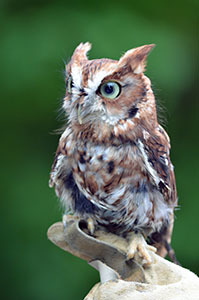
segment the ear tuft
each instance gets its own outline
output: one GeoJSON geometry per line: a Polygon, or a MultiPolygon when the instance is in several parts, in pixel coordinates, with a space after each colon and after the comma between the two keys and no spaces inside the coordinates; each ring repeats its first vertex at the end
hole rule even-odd
{"type": "Polygon", "coordinates": [[[91,44],[88,42],[84,43],[80,43],[79,45],[75,50],[72,57],[72,61],[75,62],[79,62],[83,60],[87,60],[88,59],[87,56],[88,51],[91,49],[91,44]]]}
{"type": "Polygon", "coordinates": [[[144,71],[146,58],[150,51],[154,48],[155,44],[149,44],[151,45],[146,45],[132,49],[128,51],[120,58],[119,62],[119,66],[121,67],[125,67],[129,65],[131,66],[132,71],[136,74],[138,74],[144,71]]]}

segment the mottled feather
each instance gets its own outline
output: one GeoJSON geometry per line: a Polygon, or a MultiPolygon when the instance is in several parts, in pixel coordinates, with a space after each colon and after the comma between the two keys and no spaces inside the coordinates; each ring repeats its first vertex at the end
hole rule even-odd
{"type": "Polygon", "coordinates": [[[157,120],[155,99],[151,87],[150,81],[144,74],[146,57],[154,45],[147,45],[127,51],[118,61],[107,59],[88,60],[86,54],[90,47],[90,43],[78,45],[66,69],[66,79],[67,87],[63,105],[68,121],[68,126],[61,136],[50,176],[50,186],[54,188],[66,211],[85,218],[91,217],[94,221],[96,226],[102,226],[104,229],[124,236],[133,230],[140,230],[157,248],[160,255],[165,256],[165,241],[169,243],[173,224],[173,212],[177,202],[174,172],[169,156],[170,144],[168,136],[157,120]],[[116,84],[118,92],[115,98],[110,95],[111,90],[116,84]],[[105,95],[101,90],[105,86],[105,95]]]}

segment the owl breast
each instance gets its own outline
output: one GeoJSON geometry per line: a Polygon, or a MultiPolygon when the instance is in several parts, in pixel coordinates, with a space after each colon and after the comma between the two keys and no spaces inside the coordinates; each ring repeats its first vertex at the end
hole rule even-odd
{"type": "Polygon", "coordinates": [[[121,145],[112,143],[108,145],[104,144],[97,144],[90,142],[81,141],[75,142],[72,138],[66,143],[65,148],[68,158],[68,164],[70,164],[74,181],[78,189],[84,198],[81,197],[81,204],[78,199],[73,196],[73,208],[78,215],[87,216],[88,212],[101,225],[107,226],[115,232],[116,228],[118,233],[128,232],[128,230],[150,228],[153,230],[159,230],[163,223],[168,219],[170,211],[164,200],[162,195],[155,185],[145,167],[142,154],[137,144],[133,142],[129,142],[121,145]],[[92,207],[87,204],[92,202],[92,207]],[[73,150],[71,150],[71,144],[73,144],[73,150]],[[84,208],[89,206],[89,210],[84,208]]]}

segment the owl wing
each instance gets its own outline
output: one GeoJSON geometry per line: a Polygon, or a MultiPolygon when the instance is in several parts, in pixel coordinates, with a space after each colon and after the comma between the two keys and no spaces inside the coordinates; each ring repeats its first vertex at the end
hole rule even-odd
{"type": "MultiPolygon", "coordinates": [[[[163,196],[165,201],[174,209],[177,204],[177,199],[175,179],[174,173],[173,166],[170,160],[169,154],[170,150],[170,141],[168,136],[164,129],[160,125],[157,129],[156,134],[150,136],[146,139],[142,139],[142,149],[145,159],[145,165],[148,171],[151,175],[154,182],[163,196]]],[[[171,238],[173,226],[174,215],[172,211],[166,224],[163,224],[162,228],[158,232],[153,232],[149,239],[149,243],[156,247],[158,254],[163,257],[168,253],[168,255],[173,262],[179,264],[176,258],[173,250],[170,245],[171,238]]]]}
{"type": "Polygon", "coordinates": [[[61,197],[62,191],[63,193],[64,188],[65,176],[66,178],[67,174],[71,173],[71,168],[68,162],[68,159],[66,154],[63,154],[63,151],[61,151],[61,147],[59,143],[52,166],[50,174],[49,185],[50,187],[54,187],[56,193],[58,197],[61,197]]]}
{"type": "Polygon", "coordinates": [[[65,147],[67,138],[63,135],[60,140],[52,167],[50,174],[49,186],[54,188],[57,195],[60,199],[63,206],[66,214],[73,212],[79,212],[92,213],[96,210],[95,206],[91,201],[87,199],[83,192],[80,191],[74,179],[71,165],[67,155],[65,147]]]}
{"type": "Polygon", "coordinates": [[[154,182],[158,189],[163,195],[164,199],[167,203],[175,206],[177,200],[175,178],[174,173],[174,169],[169,157],[170,149],[170,143],[169,138],[167,134],[163,128],[159,124],[159,126],[154,134],[147,137],[146,139],[142,138],[139,145],[144,159],[145,166],[147,170],[154,182]]]}

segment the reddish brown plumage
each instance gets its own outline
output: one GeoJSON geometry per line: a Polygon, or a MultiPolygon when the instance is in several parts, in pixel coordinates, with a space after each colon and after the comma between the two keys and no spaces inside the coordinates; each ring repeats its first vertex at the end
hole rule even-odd
{"type": "Polygon", "coordinates": [[[176,196],[175,180],[172,166],[169,156],[170,145],[167,134],[157,121],[155,99],[151,89],[150,80],[143,74],[146,56],[154,45],[148,45],[130,50],[123,55],[119,61],[115,61],[107,59],[100,59],[89,61],[86,56],[86,52],[90,49],[90,45],[86,43],[79,46],[75,51],[70,62],[66,67],[66,81],[71,80],[71,88],[66,91],[63,107],[68,117],[68,126],[61,136],[54,163],[51,172],[50,185],[54,187],[66,210],[84,217],[91,217],[97,226],[101,226],[116,233],[124,235],[133,230],[140,230],[147,234],[152,244],[156,245],[160,254],[165,255],[164,241],[170,242],[173,220],[173,210],[177,203],[176,196]],[[119,93],[111,99],[110,89],[109,82],[119,93]],[[101,89],[105,84],[105,94],[101,89]]]}

